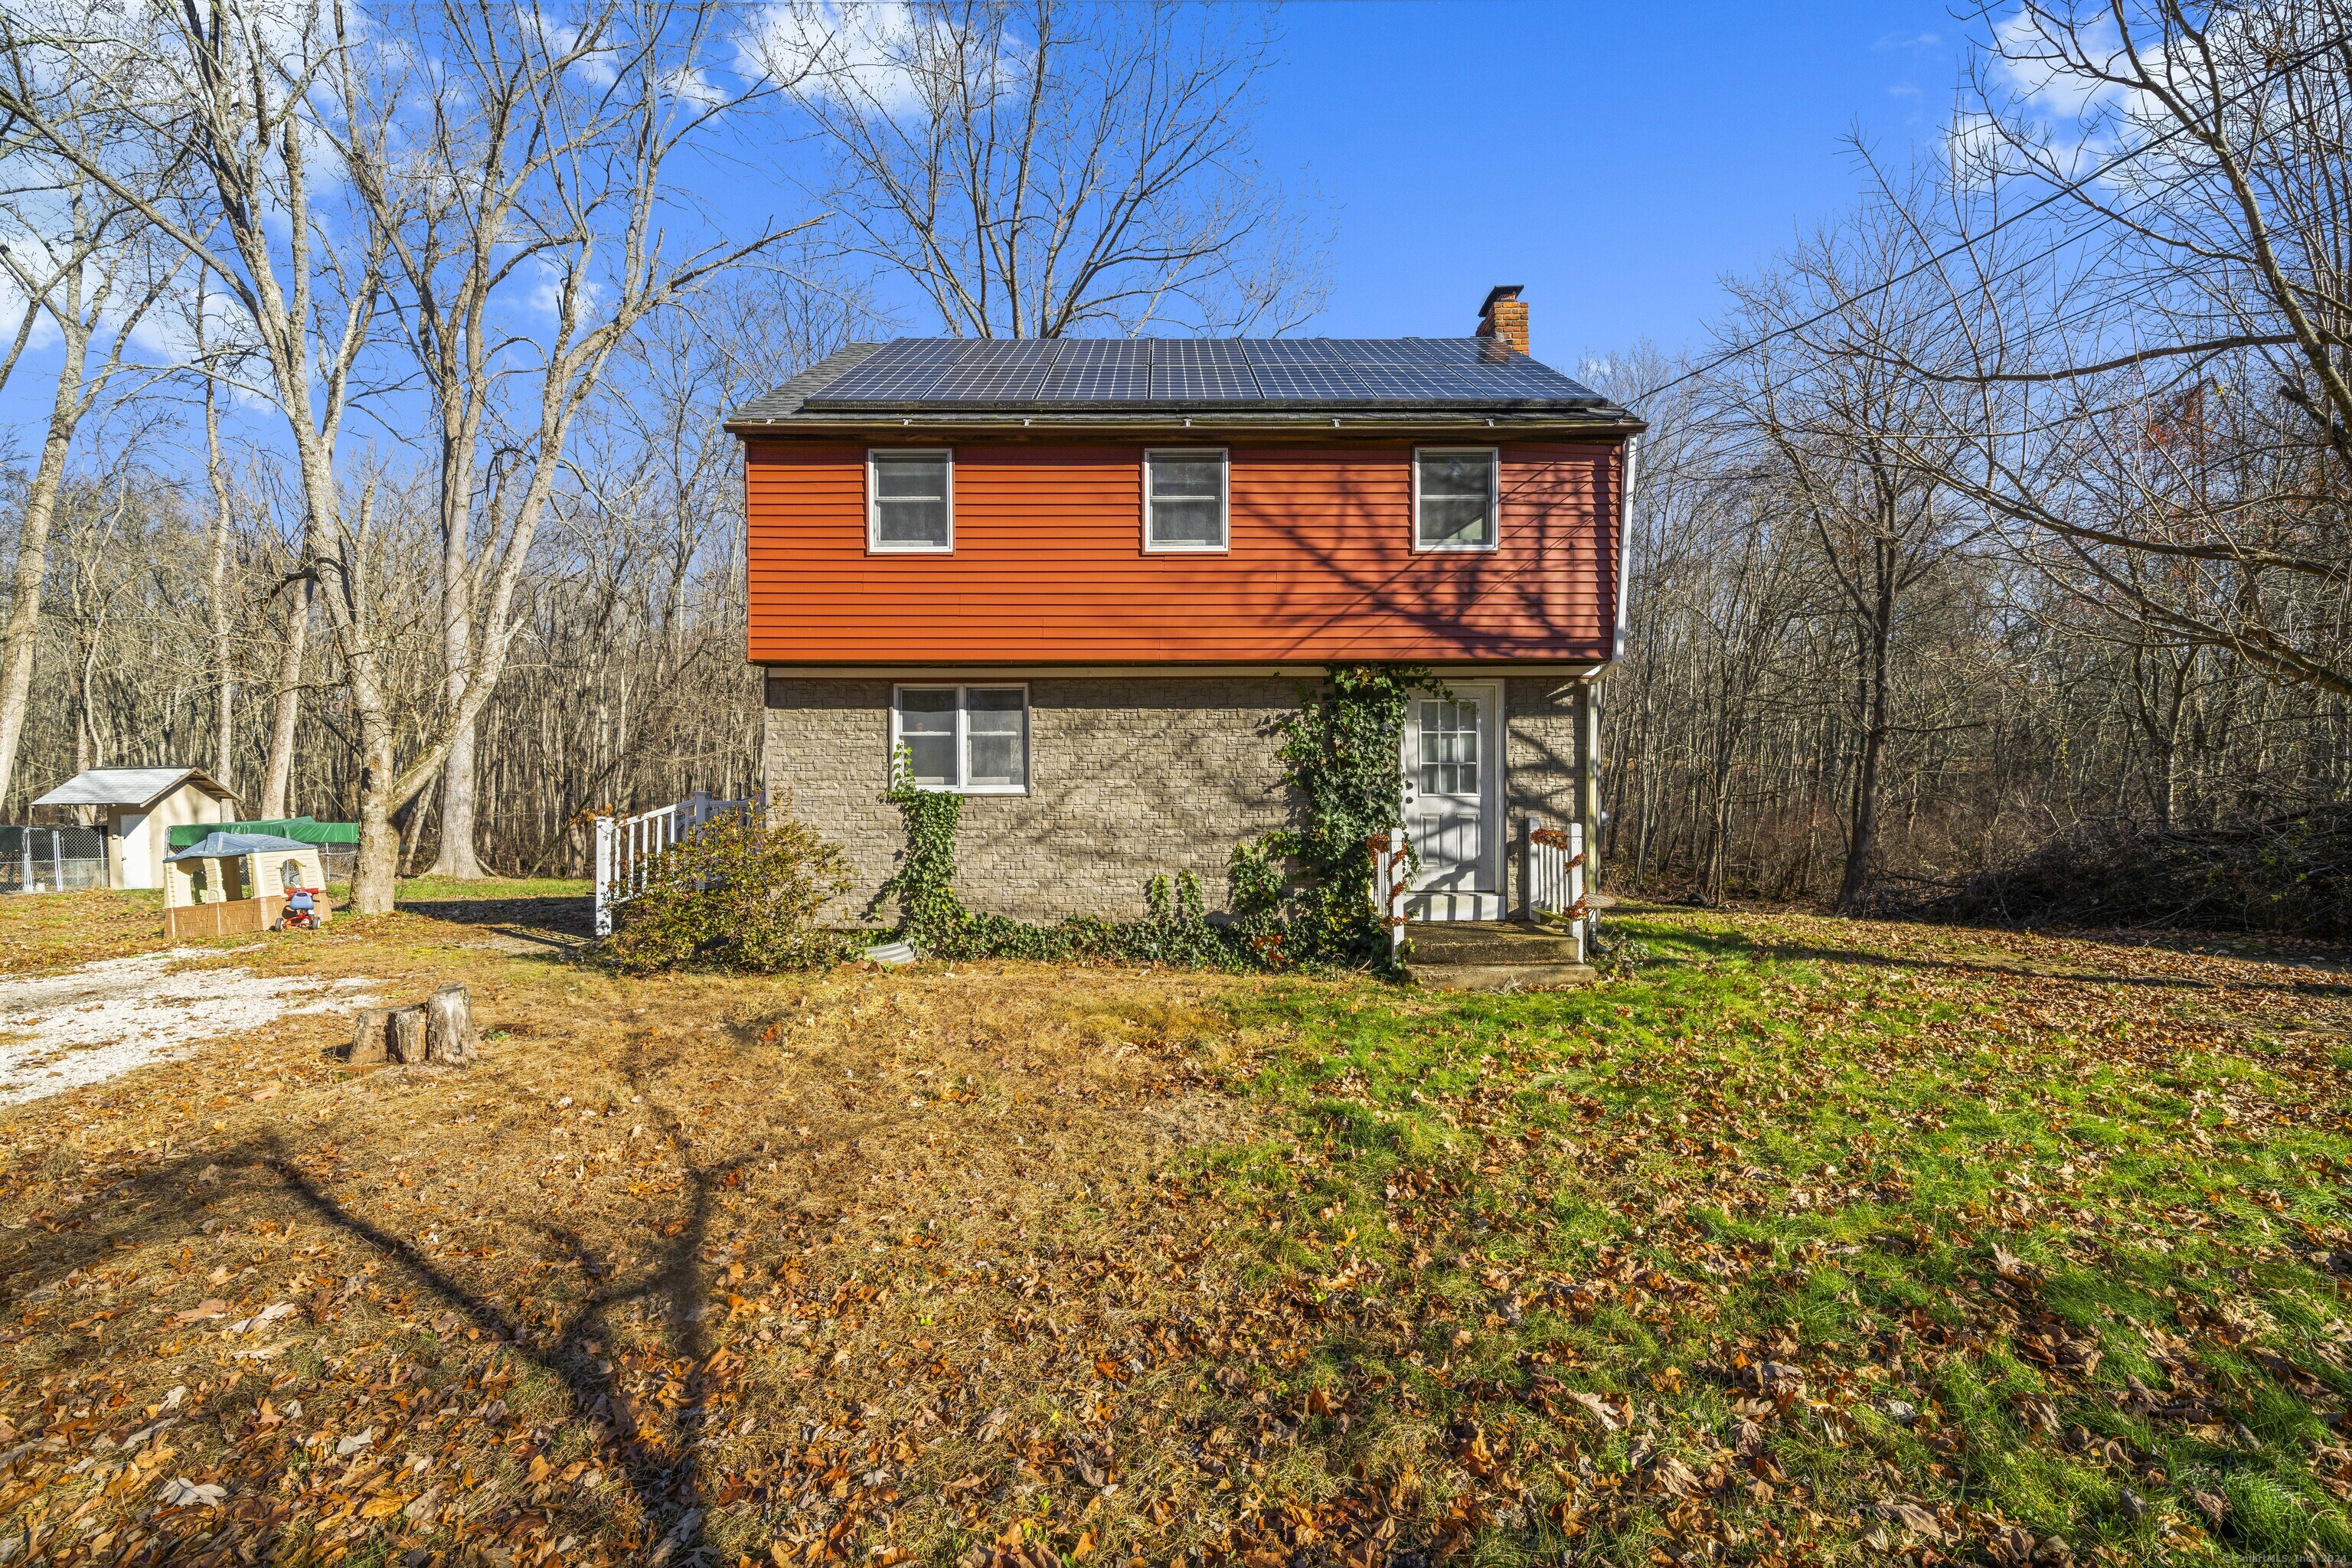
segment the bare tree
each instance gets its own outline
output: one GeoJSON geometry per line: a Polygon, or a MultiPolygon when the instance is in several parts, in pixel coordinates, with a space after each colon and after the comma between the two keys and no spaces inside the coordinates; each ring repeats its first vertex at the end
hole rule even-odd
{"type": "MultiPolygon", "coordinates": [[[[412,51],[374,49],[342,0],[213,0],[209,5],[118,15],[108,37],[54,32],[43,41],[186,153],[210,184],[203,224],[121,185],[29,95],[0,87],[0,110],[20,118],[47,151],[84,169],[225,283],[268,375],[258,389],[283,413],[304,502],[303,569],[319,583],[357,731],[361,847],[352,901],[364,913],[392,907],[399,847],[392,818],[433,781],[496,687],[513,629],[510,603],[574,418],[629,331],[712,273],[776,237],[672,251],[667,163],[736,97],[716,94],[704,67],[727,46],[720,5],[654,0],[608,6],[563,37],[540,14],[449,9],[450,39],[481,47],[445,63],[455,96],[436,101],[438,132],[413,148],[404,119],[412,51]],[[376,334],[393,258],[411,288],[424,278],[452,290],[426,300],[431,324],[414,337],[436,392],[465,419],[490,394],[465,347],[481,327],[471,302],[506,279],[494,258],[520,234],[547,270],[554,325],[534,343],[525,374],[537,393],[506,443],[515,457],[488,503],[491,544],[458,695],[404,749],[383,645],[371,640],[336,457],[342,426],[376,334]],[[338,185],[351,191],[355,221],[339,226],[322,217],[323,200],[338,185]]],[[[468,478],[477,457],[469,445],[458,465],[468,478]]]]}
{"type": "MultiPolygon", "coordinates": [[[[397,308],[436,416],[442,639],[447,708],[446,740],[428,747],[430,764],[413,763],[390,784],[390,811],[407,809],[438,766],[442,782],[438,874],[470,879],[483,875],[476,847],[476,726],[516,630],[513,596],[562,466],[572,423],[632,333],[715,275],[770,247],[791,231],[768,226],[744,237],[665,252],[667,165],[682,147],[770,90],[762,82],[722,93],[702,73],[722,40],[717,5],[605,1],[557,25],[545,12],[447,4],[420,21],[441,64],[426,96],[428,129],[407,147],[346,145],[343,156],[399,274],[397,308]],[[522,319],[552,280],[552,330],[534,333],[522,319]]],[[[360,123],[394,124],[390,113],[360,123]]]]}
{"type": "Polygon", "coordinates": [[[2084,599],[2182,644],[2226,648],[2284,679],[2352,696],[2352,29],[2333,0],[2223,6],[2166,0],[2053,5],[2031,0],[2011,15],[1979,14],[1987,30],[1952,202],[1963,242],[1944,271],[1955,312],[1978,325],[1973,363],[1925,367],[1930,384],[1950,391],[1949,425],[1976,433],[1959,459],[1937,471],[1986,510],[2041,537],[2025,547],[2084,599]],[[1994,258],[2032,236],[2035,295],[2021,299],[2021,265],[1994,258]]]}
{"type": "Polygon", "coordinates": [[[903,6],[838,6],[823,0],[786,0],[770,10],[759,53],[833,158],[834,178],[824,189],[847,251],[916,283],[950,335],[1031,337],[1139,332],[1156,321],[1225,331],[1285,330],[1319,310],[1324,291],[1321,247],[1306,207],[1262,173],[1249,152],[1255,92],[1272,59],[1271,12],[1161,3],[1068,4],[1062,0],[916,0],[903,6]]]}
{"type": "Polygon", "coordinates": [[[1943,411],[1900,363],[1941,363],[1950,353],[1932,286],[1913,276],[1924,249],[1921,234],[1894,204],[1866,201],[1854,214],[1799,246],[1781,270],[1758,284],[1735,287],[1744,307],[1734,329],[1751,342],[1738,380],[1724,384],[1762,441],[1769,479],[1803,521],[1848,622],[1858,742],[1838,907],[1856,909],[1867,889],[1877,841],[1886,749],[1900,721],[1894,647],[1908,593],[1942,566],[1966,536],[1936,478],[1938,456],[1956,445],[1943,427],[1943,411]]]}
{"type": "Polygon", "coordinates": [[[124,351],[140,321],[161,295],[170,270],[139,237],[132,190],[155,198],[172,175],[141,158],[147,145],[54,48],[0,26],[0,92],[37,105],[49,131],[31,134],[11,126],[0,142],[0,220],[8,237],[0,246],[0,268],[26,301],[26,310],[0,377],[13,372],[37,317],[46,314],[58,335],[58,368],[36,470],[19,502],[17,548],[5,642],[0,642],[0,798],[7,794],[27,715],[53,520],[77,434],[122,366],[124,351]],[[92,344],[104,342],[107,351],[96,367],[89,363],[92,344]],[[93,178],[89,166],[103,164],[108,174],[93,178]]]}

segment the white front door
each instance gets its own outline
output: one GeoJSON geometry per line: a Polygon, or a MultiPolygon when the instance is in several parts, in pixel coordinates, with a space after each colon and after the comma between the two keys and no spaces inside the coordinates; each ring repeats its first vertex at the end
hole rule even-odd
{"type": "Polygon", "coordinates": [[[1413,891],[1500,894],[1499,752],[1496,729],[1500,688],[1491,684],[1454,684],[1451,700],[1419,694],[1412,699],[1405,732],[1406,826],[1419,860],[1412,883],[1413,891]]]}

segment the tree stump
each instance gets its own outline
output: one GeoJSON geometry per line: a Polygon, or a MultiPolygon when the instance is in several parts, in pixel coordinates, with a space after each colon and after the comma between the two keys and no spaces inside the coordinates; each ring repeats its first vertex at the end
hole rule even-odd
{"type": "Polygon", "coordinates": [[[391,1053],[394,1059],[404,1065],[421,1064],[427,1059],[427,1026],[426,1009],[423,1005],[397,1009],[391,1017],[391,1053]]]}
{"type": "Polygon", "coordinates": [[[451,983],[435,990],[425,1005],[428,1040],[426,1056],[430,1060],[456,1066],[470,1066],[477,1055],[479,1037],[471,1016],[469,994],[464,985],[451,983]]]}
{"type": "Polygon", "coordinates": [[[381,1008],[364,1009],[357,1015],[352,1040],[347,1055],[347,1065],[354,1067],[380,1065],[387,1060],[392,1010],[381,1008]]]}

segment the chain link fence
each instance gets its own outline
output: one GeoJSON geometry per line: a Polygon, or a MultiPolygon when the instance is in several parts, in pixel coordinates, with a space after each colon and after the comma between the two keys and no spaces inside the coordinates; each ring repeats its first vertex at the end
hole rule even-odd
{"type": "Polygon", "coordinates": [[[55,827],[0,826],[0,894],[71,890],[100,888],[106,885],[105,837],[102,829],[69,826],[55,827]]]}

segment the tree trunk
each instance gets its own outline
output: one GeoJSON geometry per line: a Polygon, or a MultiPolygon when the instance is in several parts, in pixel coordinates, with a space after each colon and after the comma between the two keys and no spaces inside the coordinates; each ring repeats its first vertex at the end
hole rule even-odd
{"type": "Polygon", "coordinates": [[[208,416],[214,426],[215,490],[218,508],[211,541],[209,626],[215,687],[214,777],[223,787],[234,789],[235,686],[227,588],[229,526],[226,489],[219,479],[216,422],[208,405],[208,416]]]}
{"type": "MultiPolygon", "coordinates": [[[[478,721],[467,723],[457,731],[443,771],[438,850],[429,874],[467,880],[483,879],[486,874],[476,854],[476,806],[477,786],[476,745],[478,721]]],[[[463,680],[459,678],[450,699],[454,703],[462,693],[463,680]]]]}
{"type": "MultiPolygon", "coordinates": [[[[229,495],[220,440],[217,383],[210,374],[208,358],[205,390],[205,416],[207,448],[207,472],[215,509],[210,552],[208,615],[215,691],[214,777],[223,787],[234,789],[235,681],[227,587],[231,523],[229,495]]],[[[197,307],[197,349],[203,354],[205,298],[200,281],[197,307]]]]}
{"type": "Polygon", "coordinates": [[[390,820],[395,770],[394,727],[388,711],[372,691],[362,695],[356,669],[351,685],[361,731],[362,763],[359,795],[359,847],[351,901],[355,914],[389,913],[394,906],[400,837],[390,820]]]}
{"type": "Polygon", "coordinates": [[[64,308],[51,312],[61,330],[63,353],[46,437],[37,469],[21,503],[20,532],[10,610],[0,654],[0,802],[5,802],[13,783],[14,767],[26,717],[37,641],[39,614],[47,571],[49,535],[73,435],[86,406],[83,384],[89,333],[81,317],[79,275],[77,269],[59,286],[66,290],[64,308]]]}
{"type": "Polygon", "coordinates": [[[301,675],[315,584],[307,576],[287,586],[288,625],[281,644],[278,673],[276,707],[259,812],[264,819],[288,817],[293,753],[299,714],[301,675]]]}
{"type": "Polygon", "coordinates": [[[469,994],[464,984],[449,984],[435,989],[425,1005],[427,1018],[427,1059],[457,1066],[469,1066],[476,1058],[478,1035],[471,1015],[469,994]]]}
{"type": "MultiPolygon", "coordinates": [[[[1883,616],[1866,628],[1863,710],[1863,742],[1854,786],[1853,827],[1835,908],[1842,913],[1852,913],[1859,907],[1866,888],[1876,835],[1883,757],[1887,731],[1889,619],[1883,616]]],[[[1892,597],[1890,593],[1882,595],[1882,607],[1891,612],[1892,597]]]]}
{"type": "Polygon", "coordinates": [[[427,1008],[422,1005],[394,1010],[390,1020],[390,1053],[393,1058],[404,1065],[416,1065],[427,1060],[428,1046],[427,1008]]]}
{"type": "Polygon", "coordinates": [[[346,1056],[347,1064],[353,1067],[385,1063],[388,1056],[393,1011],[389,1009],[373,1008],[361,1011],[355,1020],[353,1038],[346,1056]]]}

